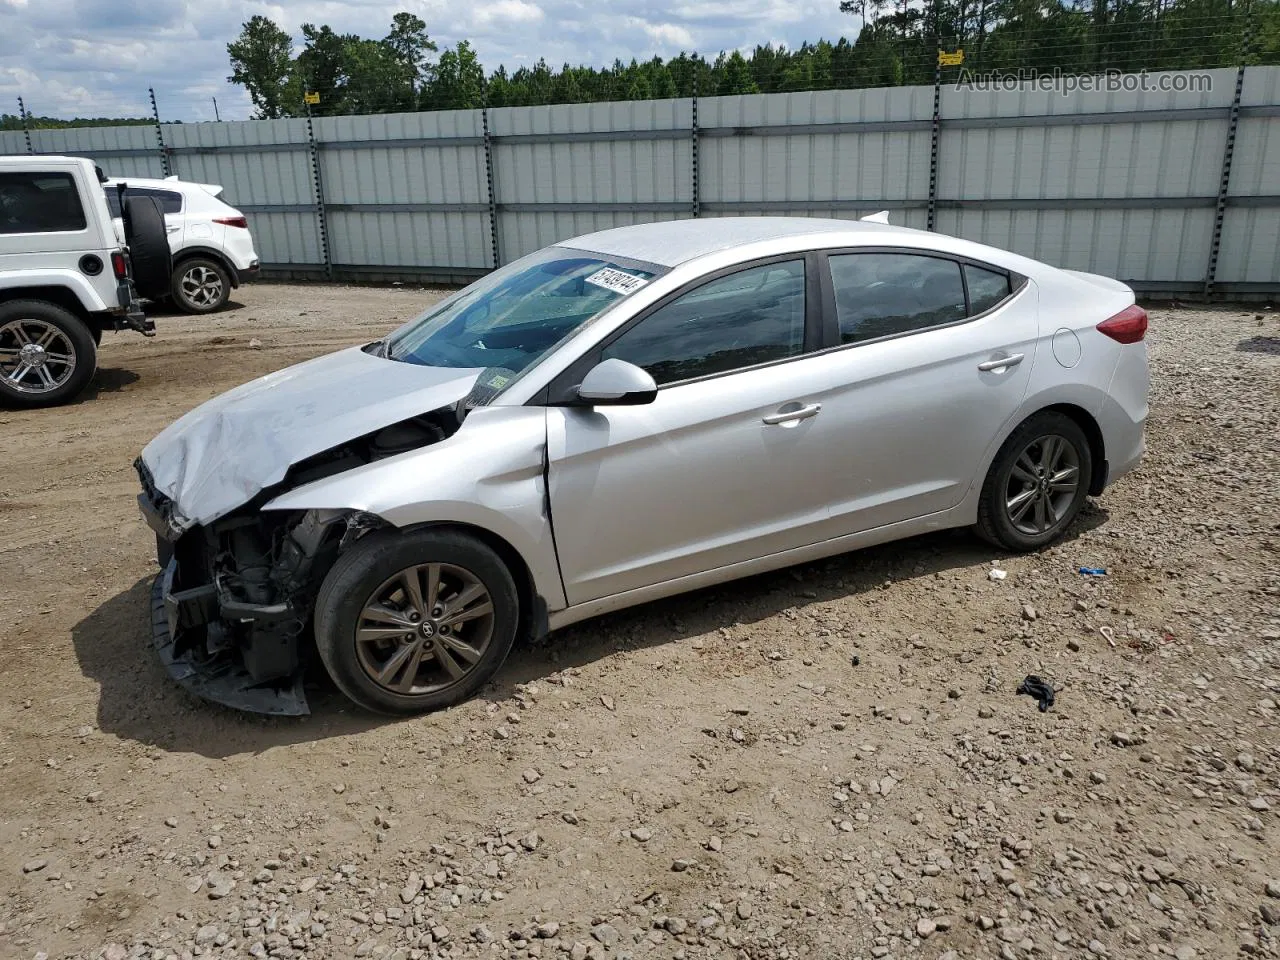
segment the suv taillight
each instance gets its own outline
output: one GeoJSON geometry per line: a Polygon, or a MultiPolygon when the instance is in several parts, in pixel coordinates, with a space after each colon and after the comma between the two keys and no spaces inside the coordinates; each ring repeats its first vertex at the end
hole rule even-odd
{"type": "Polygon", "coordinates": [[[247,219],[242,215],[237,217],[215,218],[214,221],[215,223],[232,227],[247,229],[248,227],[247,219]]]}
{"type": "Polygon", "coordinates": [[[127,279],[129,274],[127,257],[123,251],[118,250],[111,253],[111,261],[114,275],[119,280],[123,280],[127,279]]]}
{"type": "Polygon", "coordinates": [[[1148,327],[1148,315],[1144,309],[1135,304],[1118,313],[1097,325],[1096,330],[1122,344],[1132,344],[1143,340],[1148,327]]]}

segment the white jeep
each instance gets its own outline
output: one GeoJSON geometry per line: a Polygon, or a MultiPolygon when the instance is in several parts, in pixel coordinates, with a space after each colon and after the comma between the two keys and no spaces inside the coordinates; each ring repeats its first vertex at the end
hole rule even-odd
{"type": "Polygon", "coordinates": [[[46,156],[0,156],[0,405],[29,407],[50,406],[70,400],[85,388],[95,372],[97,348],[104,331],[129,328],[153,336],[155,324],[144,316],[138,298],[167,292],[171,265],[163,214],[155,198],[125,196],[123,223],[114,224],[102,184],[105,179],[90,159],[46,156]]]}

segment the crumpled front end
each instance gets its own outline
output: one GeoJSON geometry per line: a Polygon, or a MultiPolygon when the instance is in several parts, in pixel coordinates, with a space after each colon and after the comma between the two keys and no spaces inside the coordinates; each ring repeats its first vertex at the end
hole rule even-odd
{"type": "Polygon", "coordinates": [[[301,715],[309,712],[303,686],[312,608],[318,585],[345,543],[377,524],[375,520],[344,511],[251,512],[234,515],[207,525],[175,525],[173,505],[153,488],[145,463],[137,462],[144,489],[138,500],[145,518],[157,535],[157,555],[162,568],[152,588],[152,644],[171,678],[198,696],[238,709],[273,715],[301,715]]]}
{"type": "Polygon", "coordinates": [[[318,480],[443,441],[456,432],[479,371],[428,368],[389,361],[357,347],[311,361],[241,386],[187,414],[152,441],[135,463],[142,487],[138,501],[143,517],[155,533],[160,567],[152,598],[153,644],[172,678],[197,695],[238,709],[280,715],[308,713],[301,683],[313,645],[311,618],[320,584],[342,550],[383,521],[354,510],[264,510],[272,498],[318,480]]]}

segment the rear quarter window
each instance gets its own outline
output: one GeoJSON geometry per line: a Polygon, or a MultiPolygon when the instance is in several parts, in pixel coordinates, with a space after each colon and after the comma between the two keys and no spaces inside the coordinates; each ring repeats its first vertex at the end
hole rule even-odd
{"type": "Polygon", "coordinates": [[[0,234],[76,232],[86,229],[87,221],[75,181],[71,174],[58,172],[0,172],[0,234]]]}

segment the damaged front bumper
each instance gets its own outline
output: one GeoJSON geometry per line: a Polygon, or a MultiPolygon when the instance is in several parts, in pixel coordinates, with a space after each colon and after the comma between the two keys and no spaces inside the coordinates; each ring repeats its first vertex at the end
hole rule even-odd
{"type": "Polygon", "coordinates": [[[261,515],[255,511],[205,527],[189,522],[170,499],[158,491],[144,462],[136,462],[143,489],[137,500],[142,516],[156,534],[157,558],[162,570],[152,586],[152,643],[171,678],[198,696],[238,709],[279,716],[305,715],[309,712],[303,685],[315,581],[336,552],[339,530],[348,531],[357,524],[342,523],[344,512],[261,515]]]}
{"type": "Polygon", "coordinates": [[[212,587],[181,591],[172,589],[178,563],[172,557],[154,582],[151,595],[152,641],[159,658],[172,679],[197,696],[240,710],[279,716],[296,716],[310,714],[303,688],[301,668],[290,677],[261,681],[251,674],[236,649],[224,649],[211,654],[206,631],[199,628],[207,625],[209,615],[217,609],[212,587]]]}

